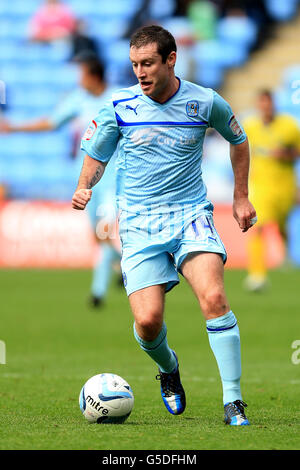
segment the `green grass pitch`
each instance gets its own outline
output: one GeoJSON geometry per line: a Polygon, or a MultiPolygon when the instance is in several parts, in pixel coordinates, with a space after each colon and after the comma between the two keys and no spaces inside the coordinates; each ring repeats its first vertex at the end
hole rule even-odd
{"type": "Polygon", "coordinates": [[[167,295],[166,310],[169,344],[177,351],[180,361],[181,377],[187,394],[187,408],[183,415],[174,417],[165,410],[160,395],[159,383],[155,379],[157,369],[150,359],[138,348],[132,333],[132,318],[124,290],[112,283],[107,304],[101,311],[88,309],[86,301],[91,275],[90,271],[0,270],[1,298],[1,327],[0,339],[6,343],[7,364],[0,366],[0,449],[180,450],[228,449],[298,449],[300,444],[299,410],[300,364],[292,364],[292,343],[300,338],[300,315],[299,302],[300,270],[271,271],[272,287],[267,293],[248,294],[241,288],[244,275],[243,271],[225,271],[226,286],[232,309],[238,317],[241,335],[243,372],[242,379],[243,398],[248,403],[247,414],[252,426],[233,428],[224,425],[221,386],[215,360],[209,347],[204,321],[191,291],[183,279],[179,286],[167,295]],[[81,387],[89,377],[102,372],[113,372],[125,378],[133,388],[135,399],[134,411],[124,425],[105,425],[89,424],[83,417],[78,406],[78,397],[81,387]]]}

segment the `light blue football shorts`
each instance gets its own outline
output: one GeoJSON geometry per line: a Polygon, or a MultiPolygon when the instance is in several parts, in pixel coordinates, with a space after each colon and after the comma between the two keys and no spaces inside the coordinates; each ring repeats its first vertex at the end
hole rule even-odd
{"type": "Polygon", "coordinates": [[[128,296],[135,291],[154,285],[165,284],[165,292],[170,291],[179,281],[180,266],[189,253],[198,252],[206,252],[217,253],[221,255],[225,264],[227,257],[225,248],[215,228],[211,211],[207,211],[200,215],[192,221],[185,224],[168,220],[168,224],[158,218],[152,218],[150,222],[136,216],[129,220],[121,216],[119,222],[119,232],[122,245],[122,255],[121,266],[125,288],[128,296]]]}

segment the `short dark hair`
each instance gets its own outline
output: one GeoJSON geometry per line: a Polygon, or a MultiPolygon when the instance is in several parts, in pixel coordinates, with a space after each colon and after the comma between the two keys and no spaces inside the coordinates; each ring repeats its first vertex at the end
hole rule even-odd
{"type": "Polygon", "coordinates": [[[103,64],[95,53],[91,51],[82,51],[74,57],[74,61],[80,64],[82,64],[86,65],[88,69],[90,74],[96,76],[102,81],[104,77],[104,66],[103,64]]]}
{"type": "Polygon", "coordinates": [[[134,47],[139,48],[147,45],[153,43],[157,43],[157,49],[158,53],[162,56],[162,62],[165,63],[170,53],[177,50],[175,39],[171,33],[160,26],[156,25],[152,25],[148,26],[144,26],[138,29],[132,36],[130,42],[130,47],[134,47]]]}

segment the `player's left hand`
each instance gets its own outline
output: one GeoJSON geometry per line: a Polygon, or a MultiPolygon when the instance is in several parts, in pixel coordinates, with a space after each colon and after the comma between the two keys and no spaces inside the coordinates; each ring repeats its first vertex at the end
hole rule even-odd
{"type": "Polygon", "coordinates": [[[248,231],[257,221],[256,211],[251,203],[248,198],[240,198],[234,200],[233,207],[233,215],[239,225],[240,229],[244,232],[248,231]]]}

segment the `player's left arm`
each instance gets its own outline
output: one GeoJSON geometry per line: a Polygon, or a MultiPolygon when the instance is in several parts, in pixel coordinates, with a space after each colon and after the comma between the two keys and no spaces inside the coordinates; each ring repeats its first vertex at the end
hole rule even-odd
{"type": "Polygon", "coordinates": [[[250,159],[250,154],[248,140],[244,131],[234,115],[230,106],[218,93],[214,92],[209,122],[210,126],[216,129],[230,144],[230,155],[234,176],[233,212],[233,215],[242,231],[245,232],[255,223],[256,212],[248,197],[248,183],[250,159]]]}
{"type": "Polygon", "coordinates": [[[230,144],[230,155],[234,176],[233,212],[233,215],[242,231],[246,232],[253,224],[256,216],[256,212],[248,197],[248,184],[249,168],[250,156],[248,140],[247,138],[244,142],[236,145],[230,144]]]}

